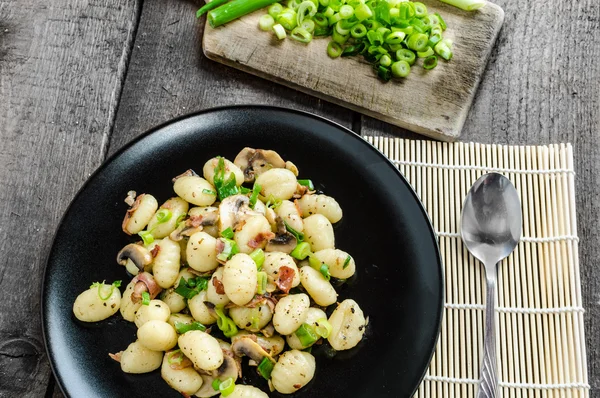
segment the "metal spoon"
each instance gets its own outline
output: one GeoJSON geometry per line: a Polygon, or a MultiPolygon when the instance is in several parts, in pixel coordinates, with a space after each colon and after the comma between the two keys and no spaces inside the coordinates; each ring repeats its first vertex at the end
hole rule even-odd
{"type": "Polygon", "coordinates": [[[477,396],[479,398],[492,398],[496,396],[498,382],[496,366],[497,360],[495,346],[495,295],[497,280],[497,272],[496,265],[513,251],[520,239],[522,221],[521,206],[517,191],[509,180],[501,174],[495,173],[490,173],[482,176],[473,184],[465,200],[462,212],[461,227],[462,240],[471,254],[482,262],[485,266],[487,285],[484,348],[484,354],[481,372],[481,381],[477,396]]]}

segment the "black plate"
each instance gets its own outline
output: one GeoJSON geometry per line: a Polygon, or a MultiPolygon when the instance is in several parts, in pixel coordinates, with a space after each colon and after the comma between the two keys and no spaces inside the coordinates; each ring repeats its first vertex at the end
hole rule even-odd
{"type": "MultiPolygon", "coordinates": [[[[167,123],[138,138],[105,162],[80,190],[61,221],[48,260],[43,284],[42,311],[45,342],[54,373],[65,395],[73,397],[181,397],[160,378],[159,371],[143,375],[127,375],[107,354],[125,349],[135,339],[136,327],[117,315],[97,324],[81,324],[72,316],[72,305],[77,295],[88,288],[92,282],[122,280],[127,281],[125,270],[115,262],[116,253],[130,240],[121,230],[121,222],[127,207],[123,200],[129,190],[152,193],[161,202],[173,195],[171,178],[190,168],[201,171],[205,161],[218,154],[231,159],[245,146],[273,149],[298,166],[301,178],[311,178],[321,190],[337,199],[344,211],[344,217],[335,227],[337,247],[350,253],[357,262],[357,277],[353,284],[340,289],[339,301],[349,297],[356,300],[370,320],[366,336],[356,349],[339,353],[331,359],[318,354],[316,375],[310,384],[296,393],[297,397],[410,397],[418,386],[430,361],[440,328],[443,292],[442,266],[435,234],[420,201],[405,179],[382,154],[354,133],[330,121],[302,112],[262,106],[242,106],[208,110],[167,123]]],[[[267,382],[253,378],[261,389],[267,390],[267,382]]]]}

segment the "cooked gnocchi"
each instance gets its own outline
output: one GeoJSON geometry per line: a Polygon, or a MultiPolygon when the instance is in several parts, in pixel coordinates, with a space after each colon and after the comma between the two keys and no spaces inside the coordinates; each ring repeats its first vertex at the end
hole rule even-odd
{"type": "Polygon", "coordinates": [[[173,195],[160,206],[154,195],[129,192],[126,201],[130,206],[121,225],[127,235],[140,237],[141,241],[132,241],[117,254],[117,261],[132,278],[121,297],[120,283],[95,283],[74,300],[73,312],[78,321],[99,322],[120,311],[124,320],[135,323],[137,339],[122,351],[110,355],[126,373],[147,373],[160,368],[161,377],[172,388],[187,396],[269,397],[266,393],[255,386],[241,384],[241,362],[247,360],[266,381],[270,390],[289,395],[306,386],[314,377],[319,362],[309,351],[314,344],[330,346],[330,351],[347,350],[357,346],[363,338],[368,321],[358,303],[349,298],[341,300],[335,287],[354,275],[357,264],[348,253],[336,247],[334,225],[343,217],[342,208],[334,198],[316,191],[311,181],[298,179],[300,173],[297,166],[270,150],[244,148],[233,161],[217,156],[202,164],[201,177],[191,169],[173,178],[173,195]]]}

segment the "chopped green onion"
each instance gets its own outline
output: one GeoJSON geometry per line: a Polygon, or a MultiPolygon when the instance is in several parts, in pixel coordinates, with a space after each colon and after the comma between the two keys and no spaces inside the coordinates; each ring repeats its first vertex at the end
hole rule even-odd
{"type": "Polygon", "coordinates": [[[156,214],[157,223],[159,224],[164,223],[170,220],[172,216],[172,212],[168,209],[163,209],[159,210],[156,214]]]}
{"type": "MultiPolygon", "coordinates": [[[[217,190],[218,196],[221,201],[227,197],[234,195],[240,192],[239,186],[238,188],[235,175],[232,171],[227,177],[226,174],[226,170],[224,160],[221,156],[218,156],[218,161],[217,165],[214,170],[215,174],[213,179],[214,185],[217,190]]],[[[231,0],[233,2],[239,0],[231,0]]]]}
{"type": "Polygon", "coordinates": [[[253,210],[255,206],[259,195],[262,189],[261,185],[260,185],[255,182],[253,186],[252,193],[249,199],[249,205],[253,210]]]}
{"type": "Polygon", "coordinates": [[[340,45],[345,44],[349,37],[349,35],[343,35],[339,33],[336,29],[333,29],[332,32],[332,40],[340,45]]]}
{"type": "Polygon", "coordinates": [[[397,18],[399,18],[399,9],[397,8],[392,8],[389,10],[390,18],[393,20],[397,18]]]}
{"type": "MultiPolygon", "coordinates": [[[[378,77],[382,79],[384,81],[389,81],[391,78],[391,73],[390,69],[382,65],[379,65],[377,68],[377,73],[378,77]]],[[[379,58],[383,58],[383,56],[379,58]]]]}
{"type": "Polygon", "coordinates": [[[367,4],[359,4],[354,10],[354,15],[359,19],[357,20],[362,21],[371,18],[373,15],[372,11],[367,4]]]}
{"type": "Polygon", "coordinates": [[[219,389],[219,387],[222,382],[220,379],[214,379],[212,383],[211,384],[212,388],[216,391],[220,390],[219,389]]]}
{"type": "Polygon", "coordinates": [[[401,32],[397,31],[388,34],[385,39],[385,43],[390,44],[399,44],[405,39],[406,35],[404,32],[401,32]]]}
{"type": "Polygon", "coordinates": [[[169,364],[169,365],[180,364],[183,362],[184,354],[178,349],[167,353],[167,360],[169,364]]]}
{"type": "Polygon", "coordinates": [[[321,13],[317,13],[312,19],[316,26],[323,27],[327,27],[329,26],[328,22],[328,18],[323,14],[321,13]]]}
{"type": "Polygon", "coordinates": [[[294,29],[297,25],[297,13],[293,9],[287,8],[280,13],[277,18],[277,22],[282,25],[285,29],[290,31],[294,29]]]}
{"type": "Polygon", "coordinates": [[[283,6],[279,3],[273,3],[268,9],[268,14],[275,19],[276,19],[278,15],[282,12],[283,8],[283,6]]]}
{"type": "Polygon", "coordinates": [[[317,6],[310,0],[305,0],[307,1],[302,1],[297,10],[297,26],[300,26],[305,18],[312,18],[316,14],[317,10],[317,6]]]}
{"type": "Polygon", "coordinates": [[[207,17],[209,23],[212,28],[215,28],[265,7],[274,3],[275,3],[275,0],[232,0],[208,12],[207,17]]]}
{"type": "Polygon", "coordinates": [[[315,22],[311,19],[306,19],[302,22],[301,27],[310,33],[314,32],[315,28],[315,22]]]}
{"type": "Polygon", "coordinates": [[[342,269],[346,269],[349,264],[351,260],[351,256],[349,255],[348,255],[343,264],[343,265],[342,269]]]}
{"type": "Polygon", "coordinates": [[[443,40],[436,44],[434,48],[435,53],[439,55],[441,57],[446,60],[450,60],[452,58],[453,54],[450,48],[447,44],[445,40],[443,40]]]}
{"type": "Polygon", "coordinates": [[[375,46],[379,46],[383,44],[383,37],[381,33],[374,30],[371,30],[367,32],[367,38],[371,44],[371,45],[375,46]]]}
{"type": "Polygon", "coordinates": [[[289,0],[287,6],[288,4],[288,8],[290,8],[294,10],[295,11],[297,10],[303,1],[304,0],[289,0]]]}
{"type": "Polygon", "coordinates": [[[274,365],[272,361],[266,357],[264,357],[258,366],[257,369],[260,375],[267,380],[269,380],[271,376],[271,373],[273,369],[274,365]]]}
{"type": "Polygon", "coordinates": [[[301,242],[296,245],[296,246],[290,254],[293,258],[300,260],[303,260],[311,254],[311,248],[309,243],[305,242],[301,242]]]}
{"type": "Polygon", "coordinates": [[[323,13],[323,16],[327,18],[329,18],[335,14],[335,11],[332,7],[328,6],[323,13]]]}
{"type": "Polygon", "coordinates": [[[273,26],[273,30],[276,36],[279,40],[282,40],[286,38],[286,32],[284,28],[281,24],[276,24],[273,26]]]}
{"type": "Polygon", "coordinates": [[[320,318],[314,323],[316,323],[315,330],[316,334],[324,338],[328,338],[330,335],[332,331],[332,326],[328,321],[326,318],[320,318]]]}
{"type": "Polygon", "coordinates": [[[313,40],[312,39],[312,34],[305,29],[305,28],[298,26],[292,30],[290,37],[295,40],[302,43],[308,43],[313,40]]]}
{"type": "Polygon", "coordinates": [[[141,231],[137,233],[142,239],[145,246],[147,246],[154,242],[154,238],[150,231],[141,231]]]}
{"type": "Polygon", "coordinates": [[[200,277],[195,278],[191,278],[187,280],[183,277],[181,277],[178,285],[174,291],[178,294],[187,299],[190,299],[199,293],[207,288],[208,284],[208,279],[200,277]]]}
{"type": "Polygon", "coordinates": [[[403,60],[395,62],[391,66],[391,71],[393,76],[396,77],[407,77],[410,73],[410,66],[408,62],[403,60]]]}
{"type": "Polygon", "coordinates": [[[408,48],[414,51],[422,51],[427,47],[429,38],[426,34],[420,33],[413,33],[408,37],[407,44],[408,48]]]}
{"type": "Polygon", "coordinates": [[[314,190],[315,188],[312,181],[309,179],[300,179],[296,181],[299,183],[297,184],[308,187],[309,190],[314,190]]]}
{"type": "Polygon", "coordinates": [[[355,25],[350,31],[351,36],[357,39],[361,38],[367,35],[367,30],[365,26],[363,24],[359,23],[360,24],[355,25]]]}
{"type": "Polygon", "coordinates": [[[331,16],[328,18],[329,24],[330,25],[332,25],[340,21],[341,21],[341,16],[339,13],[335,13],[335,14],[331,16]]]}
{"type": "Polygon", "coordinates": [[[297,336],[302,346],[306,347],[310,346],[316,342],[319,338],[312,326],[304,322],[295,332],[296,338],[297,336]]]}
{"type": "Polygon", "coordinates": [[[142,305],[146,305],[147,306],[149,305],[151,300],[149,292],[148,293],[147,291],[142,293],[142,305]]]}
{"type": "Polygon", "coordinates": [[[260,271],[262,268],[265,259],[265,255],[263,250],[259,248],[258,248],[249,254],[249,255],[256,264],[258,270],[260,271]]]}
{"type": "Polygon", "coordinates": [[[443,2],[464,10],[467,11],[471,11],[479,9],[485,6],[485,0],[440,0],[443,2]]]}
{"type": "Polygon", "coordinates": [[[441,30],[446,30],[447,26],[445,22],[445,21],[440,14],[437,13],[433,14],[438,18],[440,26],[443,29],[441,30]]]}
{"type": "Polygon", "coordinates": [[[183,334],[187,332],[193,330],[197,330],[204,331],[207,329],[206,328],[202,323],[196,321],[189,323],[179,322],[175,322],[175,328],[178,334],[183,334]]]}
{"type": "Polygon", "coordinates": [[[231,227],[228,227],[228,228],[224,230],[221,232],[221,236],[228,239],[233,239],[234,237],[234,232],[231,227]]]}
{"type": "Polygon", "coordinates": [[[225,262],[229,260],[232,256],[238,253],[239,253],[239,248],[236,242],[230,239],[222,237],[218,239],[220,240],[224,243],[224,247],[222,252],[218,254],[217,255],[217,259],[223,262],[225,262]]]}
{"type": "Polygon", "coordinates": [[[347,19],[351,18],[354,14],[354,9],[352,6],[348,5],[344,5],[340,7],[339,13],[342,19],[347,19]]]}
{"type": "MultiPolygon", "coordinates": [[[[202,193],[211,195],[215,195],[216,197],[217,193],[215,191],[208,189],[204,189],[203,188],[202,193]]],[[[268,16],[267,14],[266,16],[268,16]]]]}
{"type": "Polygon", "coordinates": [[[212,0],[211,2],[207,3],[198,10],[195,17],[199,18],[204,14],[209,11],[228,2],[230,0],[212,0]]]}
{"type": "Polygon", "coordinates": [[[232,337],[238,333],[237,327],[233,320],[226,316],[223,312],[222,307],[215,307],[215,312],[218,316],[217,321],[217,326],[223,333],[227,337],[232,337]]]}
{"type": "Polygon", "coordinates": [[[270,31],[275,23],[275,22],[274,18],[270,15],[268,14],[264,14],[266,15],[261,16],[259,20],[259,28],[264,31],[270,31]]]}
{"type": "Polygon", "coordinates": [[[399,61],[406,61],[409,65],[413,65],[415,63],[416,59],[415,53],[409,50],[405,49],[401,49],[396,52],[396,59],[399,61]]]}
{"type": "Polygon", "coordinates": [[[91,285],[90,288],[97,288],[99,298],[103,301],[105,301],[109,299],[112,295],[114,291],[114,289],[120,287],[122,281],[118,280],[111,284],[109,293],[105,296],[102,295],[102,288],[105,287],[104,281],[102,282],[96,282],[91,285]]]}
{"type": "Polygon", "coordinates": [[[411,26],[407,26],[409,27],[401,28],[393,28],[392,31],[396,31],[404,33],[407,36],[411,35],[414,31],[414,28],[411,26]]]}
{"type": "Polygon", "coordinates": [[[380,58],[379,62],[381,66],[388,67],[391,65],[392,61],[391,57],[389,55],[385,54],[380,58]]]}
{"type": "Polygon", "coordinates": [[[219,386],[219,390],[222,396],[225,397],[229,396],[234,391],[235,387],[235,382],[234,384],[233,378],[229,377],[225,381],[221,382],[219,386]]]}
{"type": "Polygon", "coordinates": [[[257,293],[259,294],[263,294],[266,292],[267,280],[268,280],[266,272],[261,271],[257,273],[257,293]]]}
{"type": "Polygon", "coordinates": [[[317,27],[313,33],[314,38],[315,37],[322,36],[330,36],[332,30],[327,27],[317,27]]]}
{"type": "Polygon", "coordinates": [[[421,51],[417,52],[417,56],[420,58],[426,58],[432,55],[434,55],[434,52],[432,48],[428,46],[424,51],[421,51]]]}
{"type": "Polygon", "coordinates": [[[352,56],[356,55],[360,53],[365,49],[365,45],[364,42],[359,44],[355,45],[346,46],[343,51],[341,56],[343,57],[352,56]]]}
{"type": "Polygon", "coordinates": [[[301,232],[297,231],[291,227],[288,223],[284,221],[284,225],[285,225],[287,231],[291,233],[296,239],[298,243],[302,242],[304,239],[304,234],[301,232]]]}
{"type": "Polygon", "coordinates": [[[323,276],[327,281],[329,281],[331,277],[329,270],[329,266],[328,265],[323,263],[320,267],[319,270],[323,276]]]}
{"type": "Polygon", "coordinates": [[[415,9],[412,3],[410,2],[404,2],[399,4],[399,18],[402,20],[408,20],[414,17],[415,15],[415,9]]]}
{"type": "Polygon", "coordinates": [[[421,18],[427,16],[427,8],[424,3],[418,2],[413,2],[413,3],[415,10],[415,15],[417,18],[421,18]]]}
{"type": "Polygon", "coordinates": [[[435,55],[431,55],[424,60],[423,64],[423,68],[427,70],[430,70],[436,67],[438,62],[437,58],[435,55]]]}
{"type": "Polygon", "coordinates": [[[350,34],[350,29],[347,29],[343,27],[341,21],[335,24],[335,29],[337,32],[338,33],[343,36],[346,36],[350,34]]]}

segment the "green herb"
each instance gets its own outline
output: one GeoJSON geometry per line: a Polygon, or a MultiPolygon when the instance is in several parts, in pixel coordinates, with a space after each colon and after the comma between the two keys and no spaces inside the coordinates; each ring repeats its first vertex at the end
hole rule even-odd
{"type": "Polygon", "coordinates": [[[209,279],[200,277],[192,278],[187,280],[182,276],[178,285],[174,291],[178,294],[187,299],[190,299],[201,292],[207,288],[209,279]]]}
{"type": "Polygon", "coordinates": [[[233,239],[234,237],[234,233],[231,227],[228,227],[228,228],[221,232],[221,236],[228,239],[233,239]]]}
{"type": "Polygon", "coordinates": [[[220,155],[217,159],[218,159],[217,165],[214,170],[215,173],[213,181],[220,201],[228,197],[239,193],[240,191],[239,187],[238,187],[235,175],[232,171],[227,177],[226,174],[226,170],[224,160],[220,155]]]}
{"type": "Polygon", "coordinates": [[[271,360],[270,360],[266,357],[264,357],[259,365],[257,369],[260,375],[267,380],[269,380],[270,379],[271,375],[274,365],[271,360]]]}
{"type": "Polygon", "coordinates": [[[142,305],[146,305],[147,306],[149,305],[151,300],[150,295],[147,291],[142,293],[142,305]]]}
{"type": "Polygon", "coordinates": [[[191,330],[197,330],[204,331],[207,329],[206,328],[202,323],[195,321],[191,323],[175,322],[175,328],[178,334],[183,334],[191,330]]]}
{"type": "Polygon", "coordinates": [[[212,388],[216,391],[220,390],[219,389],[219,387],[222,381],[219,379],[214,379],[212,383],[211,384],[212,388]]]}

